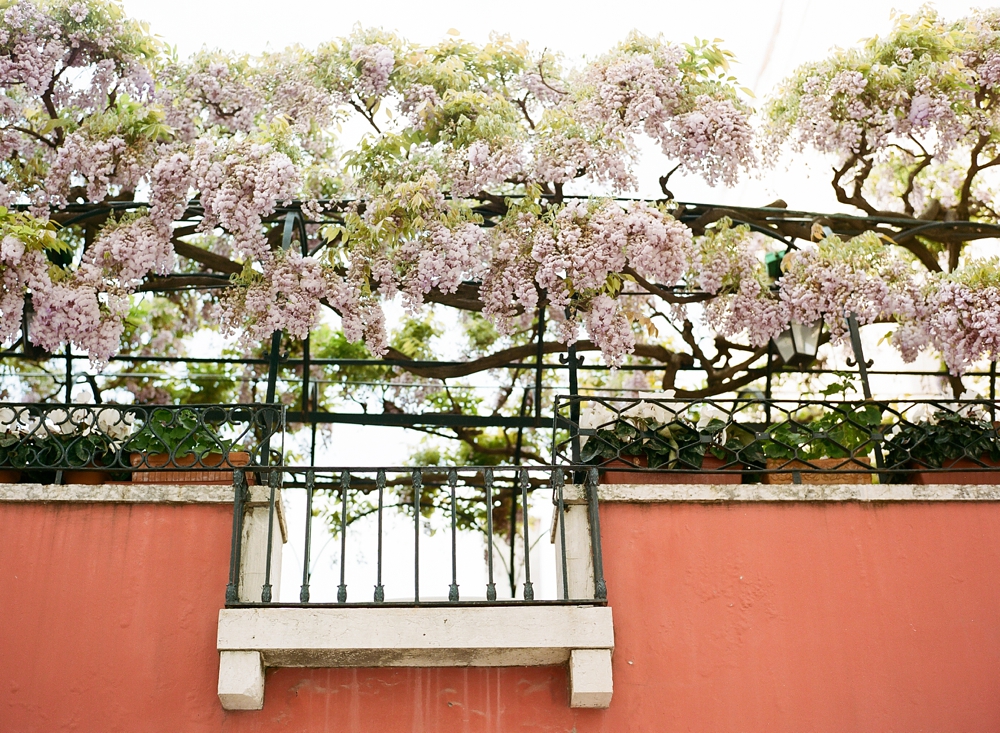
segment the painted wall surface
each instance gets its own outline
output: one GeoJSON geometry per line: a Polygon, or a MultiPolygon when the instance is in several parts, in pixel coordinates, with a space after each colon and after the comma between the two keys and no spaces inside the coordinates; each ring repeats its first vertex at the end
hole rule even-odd
{"type": "Polygon", "coordinates": [[[370,732],[643,731],[795,731],[997,731],[1000,725],[1000,503],[924,503],[902,504],[719,504],[609,505],[602,507],[605,565],[616,624],[615,693],[610,711],[570,710],[565,669],[495,669],[269,670],[264,711],[224,713],[215,697],[217,658],[213,642],[228,569],[230,507],[149,505],[0,505],[0,717],[0,731],[359,731],[370,732]]]}
{"type": "Polygon", "coordinates": [[[0,504],[0,733],[78,731],[82,733],[219,730],[224,718],[216,693],[218,657],[215,647],[218,608],[224,603],[232,523],[232,505],[108,504],[0,504]]]}
{"type": "Polygon", "coordinates": [[[607,574],[616,625],[615,694],[607,722],[618,721],[606,730],[746,732],[903,732],[1000,731],[1000,503],[902,503],[898,504],[819,503],[612,505],[601,511],[607,574]]]}

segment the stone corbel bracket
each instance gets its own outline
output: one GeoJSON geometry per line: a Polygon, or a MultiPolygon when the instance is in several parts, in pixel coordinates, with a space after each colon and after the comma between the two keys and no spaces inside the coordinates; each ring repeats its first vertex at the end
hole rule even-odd
{"type": "Polygon", "coordinates": [[[219,698],[225,710],[261,710],[264,702],[264,668],[269,667],[398,667],[569,665],[571,707],[607,708],[612,696],[611,658],[614,646],[612,611],[607,606],[545,605],[379,608],[241,608],[220,610],[217,648],[220,652],[219,698]]]}

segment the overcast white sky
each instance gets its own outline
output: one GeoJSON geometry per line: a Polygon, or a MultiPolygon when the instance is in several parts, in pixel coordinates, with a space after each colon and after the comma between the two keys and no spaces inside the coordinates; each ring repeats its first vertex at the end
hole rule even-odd
{"type": "MultiPolygon", "coordinates": [[[[922,3],[914,0],[763,0],[738,2],[719,0],[680,3],[625,0],[595,2],[591,0],[473,4],[432,0],[377,0],[373,2],[326,2],[303,0],[229,2],[220,0],[124,0],[130,15],[150,22],[153,30],[185,54],[205,46],[256,53],[269,45],[275,49],[297,43],[309,47],[349,32],[355,23],[392,29],[414,41],[428,43],[438,40],[454,27],[470,40],[485,40],[491,31],[503,32],[537,47],[558,50],[573,58],[600,53],[635,28],[651,34],[662,32],[670,41],[687,41],[695,37],[723,39],[741,62],[740,75],[745,84],[760,93],[798,64],[818,57],[834,45],[844,46],[887,30],[892,9],[913,13],[922,3]]],[[[976,4],[954,1],[933,3],[947,17],[959,17],[976,4]]]]}

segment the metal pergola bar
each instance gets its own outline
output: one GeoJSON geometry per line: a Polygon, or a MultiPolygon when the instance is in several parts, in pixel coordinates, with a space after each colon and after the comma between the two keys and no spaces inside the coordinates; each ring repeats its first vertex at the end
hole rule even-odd
{"type": "MultiPolygon", "coordinates": [[[[315,366],[403,366],[415,368],[431,368],[447,366],[460,366],[468,363],[460,361],[442,361],[382,359],[354,359],[320,358],[305,359],[284,357],[279,359],[279,367],[300,367],[306,363],[315,366]]],[[[109,362],[126,362],[180,364],[209,364],[268,365],[272,362],[269,358],[197,357],[178,356],[174,357],[141,356],[112,356],[109,362]]],[[[512,361],[489,367],[493,369],[509,369],[555,371],[565,371],[570,369],[569,363],[522,361],[512,361]]],[[[89,361],[88,356],[81,354],[53,354],[41,359],[37,357],[14,351],[0,351],[0,358],[8,358],[33,361],[44,361],[69,358],[73,361],[89,361]]],[[[946,377],[951,374],[944,370],[935,371],[902,369],[898,370],[867,369],[868,375],[889,375],[946,377]]],[[[776,365],[773,373],[824,374],[839,374],[844,370],[827,368],[788,368],[776,365]]],[[[661,371],[666,367],[662,364],[626,364],[617,367],[618,370],[661,371]]],[[[599,364],[581,363],[576,368],[580,370],[607,371],[609,367],[599,364]]],[[[963,376],[997,376],[992,368],[985,371],[966,371],[963,376]]],[[[679,365],[677,371],[701,372],[704,367],[679,365]]],[[[287,377],[279,377],[283,381],[302,381],[287,377]]],[[[555,389],[541,385],[542,390],[555,389]]]]}

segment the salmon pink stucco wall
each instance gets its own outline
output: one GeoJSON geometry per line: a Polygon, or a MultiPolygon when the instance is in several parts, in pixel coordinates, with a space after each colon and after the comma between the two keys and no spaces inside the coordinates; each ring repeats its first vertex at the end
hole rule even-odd
{"type": "Polygon", "coordinates": [[[228,574],[233,505],[192,504],[0,503],[0,733],[78,731],[82,733],[219,730],[224,718],[216,694],[218,659],[215,644],[218,608],[222,605],[228,574]]]}
{"type": "Polygon", "coordinates": [[[614,504],[601,509],[606,575],[615,616],[614,699],[608,716],[627,726],[608,730],[648,731],[890,733],[1000,731],[1000,504],[983,502],[855,503],[614,504]]]}
{"type": "Polygon", "coordinates": [[[584,733],[631,731],[791,732],[822,731],[1000,731],[1000,503],[902,503],[606,504],[601,510],[605,567],[615,619],[614,697],[609,711],[569,709],[565,669],[268,669],[264,710],[226,713],[214,695],[217,680],[216,623],[227,578],[231,508],[223,505],[0,504],[0,733],[15,731],[333,731],[374,733],[552,731],[584,733]]]}
{"type": "Polygon", "coordinates": [[[386,731],[570,730],[581,716],[569,710],[566,674],[563,668],[407,670],[268,670],[264,712],[224,712],[216,694],[218,680],[217,623],[228,577],[232,505],[186,504],[38,503],[0,502],[0,733],[79,731],[83,733],[200,733],[206,731],[386,731]]]}

